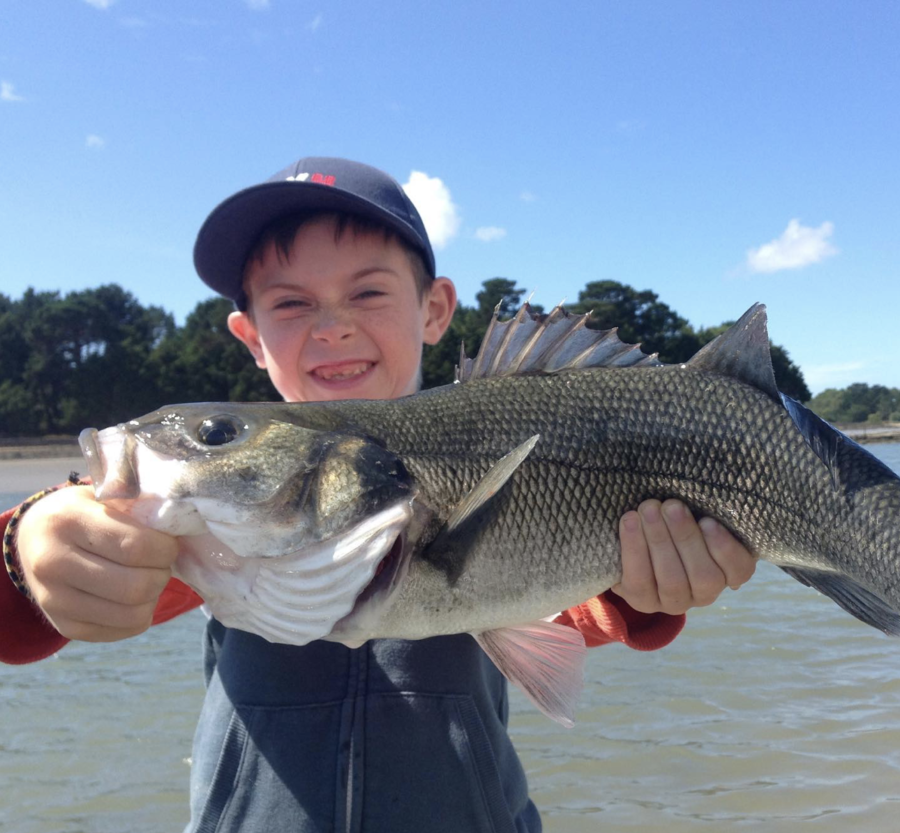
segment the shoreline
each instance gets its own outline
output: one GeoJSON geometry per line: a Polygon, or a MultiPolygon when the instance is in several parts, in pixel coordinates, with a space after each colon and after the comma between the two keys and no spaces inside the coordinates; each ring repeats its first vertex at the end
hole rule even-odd
{"type": "Polygon", "coordinates": [[[75,442],[51,442],[45,443],[38,441],[33,443],[11,445],[7,446],[0,445],[0,461],[21,460],[34,460],[69,458],[81,457],[80,446],[75,442]]]}
{"type": "Polygon", "coordinates": [[[840,430],[848,437],[861,444],[885,442],[890,442],[900,440],[900,425],[896,424],[880,424],[871,426],[865,425],[858,425],[841,427],[840,430]]]}

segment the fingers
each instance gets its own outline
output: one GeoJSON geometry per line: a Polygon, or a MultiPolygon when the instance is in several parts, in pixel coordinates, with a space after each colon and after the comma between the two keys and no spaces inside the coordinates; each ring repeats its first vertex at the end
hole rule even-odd
{"type": "Polygon", "coordinates": [[[105,600],[72,588],[63,588],[56,591],[51,602],[48,617],[56,629],[68,638],[91,642],[112,642],[140,634],[150,627],[157,599],[140,605],[131,605],[105,600]]]}
{"type": "Polygon", "coordinates": [[[724,574],[727,586],[735,590],[748,581],[754,573],[757,561],[735,537],[719,523],[712,518],[703,518],[699,522],[709,553],[724,574]]]}
{"type": "Polygon", "coordinates": [[[68,549],[48,553],[33,566],[32,574],[38,587],[34,594],[37,601],[43,607],[40,589],[50,586],[71,589],[96,598],[131,606],[155,603],[171,576],[171,570],[167,568],[124,566],[94,553],[76,548],[68,549]]]}
{"type": "Polygon", "coordinates": [[[622,581],[613,589],[635,609],[647,613],[662,612],[672,614],[680,614],[691,608],[711,604],[727,586],[738,587],[750,578],[755,568],[755,561],[748,551],[723,527],[712,519],[705,519],[702,525],[698,524],[689,510],[678,500],[669,500],[664,503],[649,499],[641,504],[637,512],[627,512],[620,522],[620,541],[622,556],[622,581]]]}
{"type": "Polygon", "coordinates": [[[69,487],[42,498],[23,515],[17,532],[16,546],[27,584],[36,602],[50,621],[64,637],[89,641],[113,641],[140,633],[149,626],[158,599],[171,575],[171,566],[177,556],[177,543],[174,538],[141,526],[129,517],[99,504],[89,488],[69,487]]]}
{"type": "Polygon", "coordinates": [[[628,512],[621,520],[619,527],[620,544],[622,560],[622,581],[612,589],[625,599],[633,609],[646,613],[652,613],[661,610],[661,606],[649,544],[644,531],[642,517],[638,511],[628,512]]]}
{"type": "Polygon", "coordinates": [[[151,567],[169,569],[177,556],[177,546],[172,537],[141,525],[128,516],[96,501],[91,492],[80,490],[84,498],[59,509],[50,505],[42,506],[43,500],[38,502],[25,516],[40,507],[45,511],[42,520],[46,527],[46,535],[59,539],[63,539],[71,546],[86,552],[99,554],[106,560],[128,567],[151,567]]]}
{"type": "MultiPolygon", "coordinates": [[[[710,605],[726,587],[726,576],[708,550],[706,541],[699,526],[686,506],[679,501],[671,500],[662,504],[662,513],[665,527],[671,537],[671,545],[660,549],[665,555],[680,563],[683,580],[679,584],[676,576],[664,572],[663,557],[659,558],[661,565],[656,579],[660,585],[660,597],[664,612],[673,609],[683,612],[691,607],[710,605]]],[[[661,537],[665,535],[665,530],[655,532],[661,537]]],[[[675,573],[675,567],[670,567],[669,572],[675,573]]]]}

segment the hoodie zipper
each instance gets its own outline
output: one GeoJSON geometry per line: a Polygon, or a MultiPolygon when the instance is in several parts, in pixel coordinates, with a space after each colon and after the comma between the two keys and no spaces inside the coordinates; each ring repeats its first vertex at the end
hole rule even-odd
{"type": "Polygon", "coordinates": [[[364,726],[364,714],[366,695],[366,685],[368,670],[368,647],[364,645],[357,649],[352,650],[348,672],[347,699],[349,739],[346,749],[347,761],[344,808],[345,820],[343,827],[344,833],[356,833],[358,826],[354,821],[357,804],[354,797],[355,790],[363,775],[361,768],[357,766],[355,758],[362,749],[364,726]]]}
{"type": "Polygon", "coordinates": [[[345,816],[346,820],[345,833],[353,833],[352,829],[353,809],[353,790],[354,768],[355,736],[355,719],[351,725],[351,730],[349,750],[348,771],[346,787],[346,795],[345,816]]]}

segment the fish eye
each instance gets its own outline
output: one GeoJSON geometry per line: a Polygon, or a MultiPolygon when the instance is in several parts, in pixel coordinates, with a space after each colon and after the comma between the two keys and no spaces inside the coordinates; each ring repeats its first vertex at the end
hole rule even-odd
{"type": "Polygon", "coordinates": [[[233,417],[223,415],[208,418],[201,423],[198,432],[198,439],[206,446],[218,446],[230,443],[238,437],[244,427],[242,423],[238,423],[233,417]]]}

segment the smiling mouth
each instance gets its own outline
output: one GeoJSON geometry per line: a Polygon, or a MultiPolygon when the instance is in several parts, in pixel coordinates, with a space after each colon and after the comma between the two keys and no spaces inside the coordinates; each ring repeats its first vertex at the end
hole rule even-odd
{"type": "Polygon", "coordinates": [[[312,375],[319,379],[326,381],[345,381],[362,375],[374,366],[374,362],[353,362],[339,365],[325,366],[316,368],[312,371],[312,375]]]}

